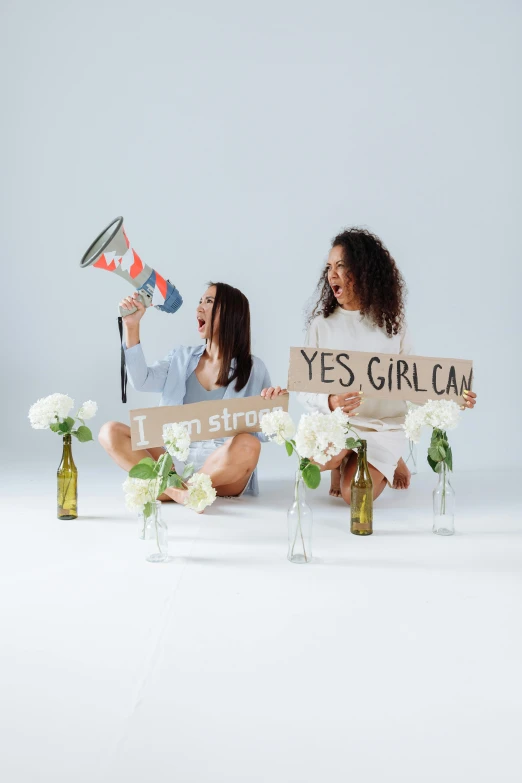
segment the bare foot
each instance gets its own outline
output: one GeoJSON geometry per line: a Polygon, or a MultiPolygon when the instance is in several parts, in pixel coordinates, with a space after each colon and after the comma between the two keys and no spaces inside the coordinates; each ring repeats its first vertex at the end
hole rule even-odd
{"type": "MultiPolygon", "coordinates": [[[[168,500],[172,500],[177,503],[184,505],[184,502],[188,495],[188,490],[171,487],[166,489],[164,493],[168,500]]],[[[196,512],[196,513],[200,514],[204,512],[204,510],[196,512]]],[[[160,499],[164,497],[163,494],[160,499]]]]}
{"type": "Polygon", "coordinates": [[[329,492],[329,495],[335,497],[341,497],[341,470],[339,466],[338,468],[331,470],[331,484],[329,492]]]}
{"type": "Polygon", "coordinates": [[[393,485],[392,485],[394,489],[407,489],[410,485],[411,474],[404,461],[402,458],[400,458],[396,467],[394,475],[393,485]]]}

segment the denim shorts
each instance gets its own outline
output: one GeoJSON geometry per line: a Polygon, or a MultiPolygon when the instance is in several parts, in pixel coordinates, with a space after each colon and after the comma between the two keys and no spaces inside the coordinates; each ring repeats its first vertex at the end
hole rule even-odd
{"type": "MultiPolygon", "coordinates": [[[[214,451],[225,443],[227,439],[223,438],[210,440],[194,441],[190,444],[188,457],[186,463],[181,463],[177,460],[173,460],[178,473],[182,473],[185,464],[189,463],[193,463],[195,472],[199,471],[207,459],[214,451]]],[[[240,497],[244,494],[254,495],[258,495],[257,482],[257,471],[255,470],[250,477],[243,491],[238,495],[230,497],[240,497]]]]}

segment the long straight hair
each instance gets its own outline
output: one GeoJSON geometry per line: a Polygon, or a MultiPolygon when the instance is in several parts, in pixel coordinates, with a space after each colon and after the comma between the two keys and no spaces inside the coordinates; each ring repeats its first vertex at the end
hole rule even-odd
{"type": "Polygon", "coordinates": [[[225,386],[235,380],[235,391],[239,391],[244,388],[248,381],[252,368],[250,323],[250,311],[248,298],[239,290],[225,283],[215,283],[211,282],[207,285],[216,287],[216,294],[213,307],[210,329],[210,345],[213,341],[215,336],[215,316],[219,312],[219,324],[217,338],[222,357],[221,368],[217,380],[218,386],[225,386]],[[237,364],[231,376],[231,365],[234,358],[237,364]]]}

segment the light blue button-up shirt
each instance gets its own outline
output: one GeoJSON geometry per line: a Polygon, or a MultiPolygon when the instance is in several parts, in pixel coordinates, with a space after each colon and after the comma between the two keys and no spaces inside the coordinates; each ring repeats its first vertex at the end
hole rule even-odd
{"type": "MultiPolygon", "coordinates": [[[[205,344],[195,347],[181,346],[173,350],[163,359],[150,366],[146,362],[141,343],[129,348],[123,343],[128,375],[131,384],[135,390],[140,391],[161,393],[160,406],[182,405],[186,391],[186,381],[196,368],[205,349],[205,344]]],[[[264,388],[271,386],[270,376],[262,360],[252,355],[253,365],[247,384],[239,391],[235,390],[235,380],[226,386],[223,399],[238,397],[258,396],[264,388]]],[[[257,470],[255,470],[245,494],[259,494],[257,470]]],[[[252,433],[262,441],[269,440],[261,433],[252,433]]],[[[213,441],[217,446],[224,441],[221,439],[213,441]]],[[[232,359],[231,373],[235,367],[235,360],[232,359]]]]}

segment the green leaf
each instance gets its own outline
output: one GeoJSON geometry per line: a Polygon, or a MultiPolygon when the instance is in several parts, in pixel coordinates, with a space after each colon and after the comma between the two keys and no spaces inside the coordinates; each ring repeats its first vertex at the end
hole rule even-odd
{"type": "Polygon", "coordinates": [[[146,458],[141,459],[139,464],[144,464],[148,465],[152,468],[154,469],[156,465],[156,461],[150,457],[146,457],[146,458]]]}
{"type": "Polygon", "coordinates": [[[176,473],[172,473],[168,475],[167,484],[168,487],[183,488],[183,482],[181,477],[176,473]]]}
{"type": "Polygon", "coordinates": [[[93,440],[92,432],[87,426],[83,425],[76,430],[71,433],[81,442],[88,442],[93,440]]]}
{"type": "Polygon", "coordinates": [[[309,458],[304,458],[300,460],[299,469],[302,471],[304,471],[306,467],[310,464],[310,462],[309,458]]]}
{"type": "Polygon", "coordinates": [[[154,506],[153,502],[149,502],[145,504],[143,512],[145,517],[148,517],[152,515],[154,506]]]}
{"type": "Polygon", "coordinates": [[[164,492],[168,485],[168,476],[164,475],[161,480],[158,491],[157,496],[158,497],[160,497],[164,492]]]}
{"type": "Polygon", "coordinates": [[[445,448],[441,445],[439,444],[437,448],[437,452],[438,450],[440,460],[444,460],[446,456],[446,452],[445,448]]]}
{"type": "Polygon", "coordinates": [[[311,489],[316,489],[319,485],[321,480],[321,476],[320,471],[318,466],[313,464],[309,463],[303,471],[303,479],[307,487],[311,489]]]}
{"type": "Polygon", "coordinates": [[[434,472],[438,472],[437,468],[439,464],[439,463],[435,461],[428,455],[427,460],[430,466],[434,472]]]}
{"type": "Polygon", "coordinates": [[[428,456],[435,462],[439,462],[441,459],[438,446],[431,446],[428,450],[428,456]]]}
{"type": "Polygon", "coordinates": [[[194,463],[187,463],[184,468],[182,476],[183,478],[187,478],[191,476],[194,470],[194,463]]]}
{"type": "Polygon", "coordinates": [[[360,445],[360,441],[359,440],[352,437],[351,437],[346,440],[345,447],[348,449],[352,450],[356,448],[360,445]]]}
{"type": "Polygon", "coordinates": [[[454,470],[453,469],[453,467],[452,452],[451,447],[448,446],[445,462],[450,471],[454,470]]]}
{"type": "Polygon", "coordinates": [[[285,441],[285,446],[288,456],[292,456],[294,449],[294,448],[291,442],[287,441],[285,441]]]}
{"type": "Polygon", "coordinates": [[[156,472],[160,475],[165,476],[169,473],[173,464],[173,460],[171,455],[166,452],[165,454],[161,456],[158,462],[158,468],[156,472]]]}
{"type": "Polygon", "coordinates": [[[151,466],[147,464],[143,464],[143,461],[141,461],[129,471],[129,476],[132,478],[138,478],[146,480],[150,480],[156,477],[156,472],[151,466]]]}
{"type": "Polygon", "coordinates": [[[75,423],[74,419],[68,416],[65,420],[59,423],[59,431],[63,434],[70,434],[75,423]]]}

